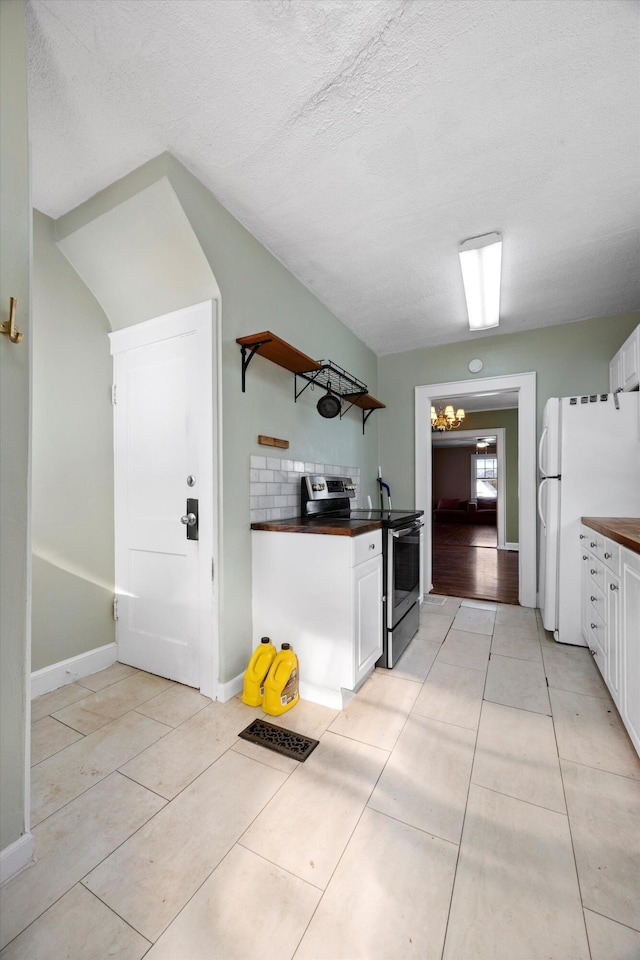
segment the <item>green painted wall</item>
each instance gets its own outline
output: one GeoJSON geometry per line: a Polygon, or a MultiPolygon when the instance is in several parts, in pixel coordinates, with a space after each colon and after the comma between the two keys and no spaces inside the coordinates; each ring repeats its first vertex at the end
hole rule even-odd
{"type": "Polygon", "coordinates": [[[534,371],[537,375],[537,408],[539,425],[544,404],[549,397],[608,391],[608,362],[640,320],[640,310],[624,315],[586,320],[521,333],[479,336],[470,341],[381,357],[379,361],[379,396],[388,406],[380,415],[380,453],[384,473],[392,485],[395,501],[404,505],[413,505],[415,496],[414,419],[414,387],[424,384],[474,380],[468,369],[469,360],[478,357],[483,361],[483,369],[474,379],[534,371]]]}
{"type": "Polygon", "coordinates": [[[236,338],[268,329],[315,359],[331,359],[365,382],[377,397],[377,358],[216,201],[201,183],[173,159],[168,157],[168,174],[220,287],[222,298],[222,480],[223,486],[221,616],[221,680],[229,680],[246,668],[246,659],[257,638],[251,630],[251,553],[249,511],[249,455],[265,455],[266,448],[257,445],[258,433],[290,440],[287,456],[294,460],[359,466],[365,494],[376,495],[378,444],[376,413],[372,418],[363,437],[359,411],[352,410],[341,420],[323,420],[314,408],[320,393],[308,391],[294,404],[294,376],[260,357],[255,357],[248,371],[246,394],[241,394],[241,363],[236,338]]]}
{"type": "Polygon", "coordinates": [[[517,409],[502,410],[468,413],[464,423],[464,430],[475,430],[488,432],[493,428],[505,428],[505,540],[509,543],[517,543],[519,539],[518,492],[518,413],[517,409]]]}
{"type": "Polygon", "coordinates": [[[4,850],[28,831],[28,814],[25,810],[27,691],[27,675],[29,660],[29,481],[30,352],[31,348],[29,278],[31,254],[31,226],[24,7],[24,0],[3,0],[0,4],[0,230],[0,319],[7,321],[10,296],[18,298],[17,327],[25,335],[21,344],[12,344],[6,336],[0,337],[0,752],[0,848],[4,850]]]}
{"type": "Polygon", "coordinates": [[[114,548],[113,539],[113,433],[111,396],[112,366],[108,339],[109,323],[105,313],[55,244],[54,222],[36,210],[34,214],[33,315],[32,545],[33,555],[32,667],[34,671],[114,641],[115,635],[112,613],[114,548]]]}

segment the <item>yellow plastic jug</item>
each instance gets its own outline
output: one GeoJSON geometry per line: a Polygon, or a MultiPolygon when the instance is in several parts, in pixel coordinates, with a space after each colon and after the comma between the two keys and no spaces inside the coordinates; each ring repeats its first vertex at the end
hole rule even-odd
{"type": "Polygon", "coordinates": [[[264,683],[270,668],[277,655],[276,649],[269,637],[263,637],[251,657],[244,678],[244,685],[242,699],[245,704],[252,706],[259,706],[263,703],[264,689],[264,683]]]}
{"type": "Polygon", "coordinates": [[[293,707],[299,700],[298,685],[298,661],[295,653],[288,643],[283,643],[272,664],[269,672],[265,680],[264,689],[263,711],[267,714],[276,716],[284,713],[293,707]]]}

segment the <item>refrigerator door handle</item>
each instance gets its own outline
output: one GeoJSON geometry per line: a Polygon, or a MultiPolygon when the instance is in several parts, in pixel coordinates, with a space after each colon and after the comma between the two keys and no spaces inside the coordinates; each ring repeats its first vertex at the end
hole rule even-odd
{"type": "Polygon", "coordinates": [[[547,435],[548,431],[547,425],[545,426],[542,432],[539,443],[538,454],[538,459],[540,471],[544,475],[545,471],[543,467],[543,445],[547,435]]]}
{"type": "Polygon", "coordinates": [[[540,482],[538,489],[538,514],[544,530],[546,533],[547,524],[542,511],[542,493],[544,485],[549,482],[548,478],[543,478],[540,482]]]}

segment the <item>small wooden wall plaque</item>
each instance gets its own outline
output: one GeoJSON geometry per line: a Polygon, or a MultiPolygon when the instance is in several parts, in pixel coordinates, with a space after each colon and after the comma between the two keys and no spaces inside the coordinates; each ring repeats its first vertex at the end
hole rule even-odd
{"type": "Polygon", "coordinates": [[[272,437],[263,435],[258,435],[258,443],[262,445],[270,446],[285,449],[289,449],[289,441],[287,440],[272,437]]]}

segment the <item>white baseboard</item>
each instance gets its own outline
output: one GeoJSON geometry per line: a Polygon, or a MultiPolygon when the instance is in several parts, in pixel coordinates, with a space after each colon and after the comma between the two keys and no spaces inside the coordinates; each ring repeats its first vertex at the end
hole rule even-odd
{"type": "Polygon", "coordinates": [[[117,644],[114,642],[33,672],[31,676],[31,699],[52,691],[64,685],[106,668],[117,660],[117,644]]]}
{"type": "Polygon", "coordinates": [[[219,683],[217,689],[217,699],[222,702],[226,702],[238,694],[242,692],[244,684],[244,673],[242,673],[225,683],[219,683]]]}
{"type": "Polygon", "coordinates": [[[31,833],[25,833],[18,839],[0,852],[0,885],[9,880],[27,866],[33,861],[34,841],[31,833]]]}
{"type": "Polygon", "coordinates": [[[503,549],[513,551],[519,551],[519,542],[505,542],[504,547],[499,547],[499,549],[503,549]]]}

